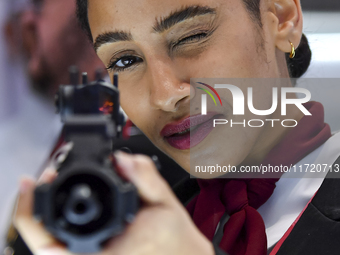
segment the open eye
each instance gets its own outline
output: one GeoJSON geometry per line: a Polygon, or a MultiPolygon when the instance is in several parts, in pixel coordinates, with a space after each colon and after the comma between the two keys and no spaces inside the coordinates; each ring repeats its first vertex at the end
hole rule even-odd
{"type": "Polygon", "coordinates": [[[122,58],[116,62],[116,66],[122,68],[126,68],[134,64],[136,61],[135,57],[125,57],[123,58],[122,58]]]}
{"type": "Polygon", "coordinates": [[[122,71],[134,65],[143,61],[141,58],[134,56],[124,56],[111,62],[107,68],[108,70],[117,71],[122,71]]]}

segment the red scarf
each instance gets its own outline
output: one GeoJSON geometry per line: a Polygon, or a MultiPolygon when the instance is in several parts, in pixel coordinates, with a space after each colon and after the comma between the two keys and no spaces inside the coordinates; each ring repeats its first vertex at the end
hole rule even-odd
{"type": "MultiPolygon", "coordinates": [[[[274,179],[229,179],[197,180],[201,189],[200,194],[193,199],[188,205],[187,208],[195,223],[202,232],[209,240],[213,239],[217,225],[225,212],[229,214],[230,218],[225,225],[223,237],[220,244],[220,248],[232,255],[267,255],[267,241],[264,222],[257,209],[267,201],[272,194],[279,178],[274,179]]],[[[312,116],[305,116],[299,121],[298,125],[289,132],[284,139],[271,150],[262,163],[264,165],[270,164],[271,166],[280,165],[288,166],[296,163],[321,145],[331,136],[330,127],[324,123],[324,112],[322,104],[315,102],[309,102],[303,105],[311,112],[312,116]]]]}

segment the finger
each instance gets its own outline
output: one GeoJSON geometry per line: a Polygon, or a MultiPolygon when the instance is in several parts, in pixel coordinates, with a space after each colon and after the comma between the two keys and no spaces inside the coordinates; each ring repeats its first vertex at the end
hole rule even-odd
{"type": "Polygon", "coordinates": [[[33,254],[38,255],[76,255],[66,250],[62,247],[54,247],[50,248],[44,248],[39,250],[38,249],[36,253],[33,254]]]}
{"type": "Polygon", "coordinates": [[[62,248],[63,246],[55,240],[51,234],[46,231],[42,224],[34,220],[33,215],[33,204],[35,184],[34,180],[27,178],[21,179],[20,188],[20,192],[17,205],[16,210],[13,221],[14,225],[31,251],[35,254],[40,250],[44,248],[62,248]]]}
{"type": "Polygon", "coordinates": [[[166,204],[170,204],[174,202],[174,196],[165,180],[160,175],[151,159],[145,156],[139,155],[131,155],[121,152],[116,152],[115,155],[117,162],[119,168],[122,175],[127,179],[133,183],[136,187],[142,200],[147,203],[152,204],[156,204],[161,203],[166,204]]]}
{"type": "Polygon", "coordinates": [[[39,178],[37,184],[40,185],[44,183],[50,183],[54,181],[57,176],[57,171],[55,169],[51,168],[46,168],[39,178]]]}

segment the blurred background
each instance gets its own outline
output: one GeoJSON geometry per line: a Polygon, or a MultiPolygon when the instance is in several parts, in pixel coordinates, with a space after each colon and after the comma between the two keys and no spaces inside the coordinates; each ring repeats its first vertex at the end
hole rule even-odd
{"type": "Polygon", "coordinates": [[[340,130],[340,117],[339,113],[340,105],[339,99],[340,91],[340,85],[337,81],[330,78],[340,78],[340,1],[328,0],[301,0],[304,16],[304,32],[308,38],[312,54],[312,61],[308,70],[302,78],[297,82],[297,86],[306,88],[312,93],[312,99],[323,103],[325,110],[325,121],[331,126],[332,132],[340,130]]]}
{"type": "Polygon", "coordinates": [[[68,68],[72,65],[78,66],[81,71],[87,71],[89,75],[89,80],[93,80],[97,69],[105,68],[96,55],[90,42],[78,25],[75,15],[75,1],[65,0],[0,0],[0,7],[0,205],[0,253],[2,254],[6,234],[18,189],[18,183],[21,176],[38,176],[45,165],[52,150],[55,146],[61,131],[60,117],[55,114],[54,95],[60,84],[69,84],[68,68]]]}
{"type": "MultiPolygon", "coordinates": [[[[93,50],[87,39],[78,28],[74,14],[76,5],[71,0],[0,0],[0,182],[0,250],[4,244],[6,230],[17,190],[17,184],[20,176],[25,175],[33,176],[38,174],[42,168],[57,140],[61,129],[61,124],[58,116],[54,114],[53,95],[58,85],[68,83],[68,66],[77,65],[81,71],[87,71],[91,80],[94,76],[96,70],[103,67],[93,50]]],[[[340,78],[340,0],[301,0],[304,13],[304,32],[309,40],[312,53],[312,60],[309,70],[298,82],[297,86],[309,88],[313,99],[322,102],[325,108],[326,122],[330,124],[333,132],[340,130],[339,105],[340,86],[334,78],[340,78]],[[318,78],[317,82],[309,83],[310,78],[318,78]],[[332,82],[327,81],[332,78],[332,82]]],[[[151,155],[155,153],[155,148],[143,137],[138,136],[127,145],[135,152],[141,152],[139,144],[143,144],[144,152],[151,155]]],[[[173,176],[180,176],[179,170],[174,174],[175,162],[164,164],[172,169],[172,176],[167,174],[167,169],[163,169],[163,174],[170,183],[175,183],[173,176]]]]}

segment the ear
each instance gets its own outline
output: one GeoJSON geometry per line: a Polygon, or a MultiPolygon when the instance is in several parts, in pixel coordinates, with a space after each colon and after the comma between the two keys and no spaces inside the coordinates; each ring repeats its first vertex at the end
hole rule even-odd
{"type": "Polygon", "coordinates": [[[274,38],[276,45],[278,49],[284,52],[291,52],[291,46],[290,41],[296,49],[300,43],[302,34],[303,24],[303,19],[301,7],[300,0],[270,0],[270,6],[269,11],[271,15],[272,21],[272,27],[274,34],[274,38]]]}
{"type": "Polygon", "coordinates": [[[28,69],[30,73],[34,73],[39,72],[40,64],[39,42],[38,23],[39,18],[37,14],[36,14],[34,10],[27,10],[22,13],[21,18],[21,31],[22,47],[25,55],[26,55],[28,62],[28,69]]]}

